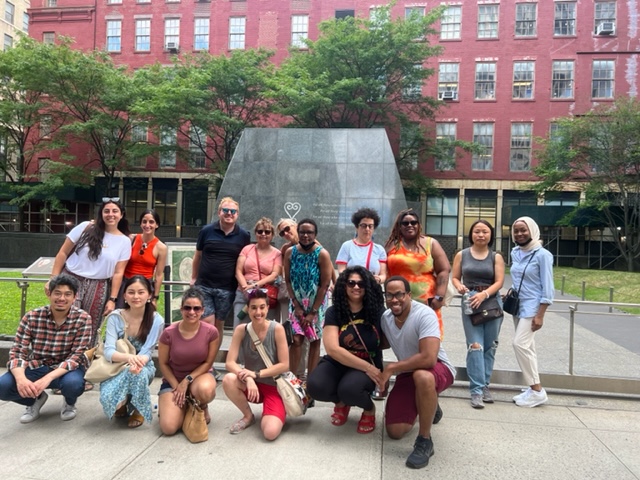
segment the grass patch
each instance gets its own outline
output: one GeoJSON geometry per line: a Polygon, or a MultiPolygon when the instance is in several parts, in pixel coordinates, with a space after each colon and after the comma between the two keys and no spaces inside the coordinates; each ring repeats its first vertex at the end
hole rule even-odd
{"type": "MultiPolygon", "coordinates": [[[[21,289],[17,286],[16,281],[0,281],[0,335],[8,335],[12,337],[15,333],[21,317],[21,289]]],[[[50,302],[44,292],[44,282],[30,282],[27,291],[26,311],[45,305],[50,302]]],[[[9,278],[22,279],[21,272],[12,272],[0,271],[0,278],[9,278]]],[[[164,316],[164,302],[162,294],[158,304],[158,311],[164,316]]]]}

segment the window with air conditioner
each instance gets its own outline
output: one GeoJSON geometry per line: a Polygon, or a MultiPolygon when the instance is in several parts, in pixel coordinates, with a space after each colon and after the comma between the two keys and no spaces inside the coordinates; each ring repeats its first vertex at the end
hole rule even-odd
{"type": "Polygon", "coordinates": [[[596,34],[599,35],[613,35],[615,32],[615,24],[612,22],[602,22],[597,26],[596,30],[596,34]]]}

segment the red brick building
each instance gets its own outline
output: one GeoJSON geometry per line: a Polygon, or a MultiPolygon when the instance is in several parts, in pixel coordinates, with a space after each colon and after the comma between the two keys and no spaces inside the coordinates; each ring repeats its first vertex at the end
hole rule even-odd
{"type": "MultiPolygon", "coordinates": [[[[442,171],[432,162],[425,165],[425,173],[439,180],[446,196],[423,200],[430,234],[449,238],[449,248],[461,247],[470,223],[481,216],[496,224],[499,237],[504,234],[501,211],[508,206],[549,204],[574,205],[579,199],[579,192],[565,192],[560,198],[544,201],[525,190],[532,177],[534,138],[549,136],[555,118],[586,112],[597,103],[610,102],[618,95],[638,95],[640,64],[639,15],[637,2],[589,0],[574,1],[530,0],[461,0],[449,2],[438,34],[430,40],[445,47],[442,55],[428,64],[438,72],[422,87],[425,94],[440,97],[446,103],[437,116],[434,135],[478,142],[486,146],[485,155],[467,155],[458,160],[456,170],[442,171]]],[[[72,36],[80,49],[104,49],[112,53],[114,61],[134,67],[158,61],[169,64],[171,54],[206,50],[214,54],[224,54],[233,49],[263,47],[277,50],[275,61],[280,62],[300,37],[316,38],[320,20],[348,15],[367,16],[376,14],[375,6],[387,3],[375,0],[131,0],[32,0],[30,12],[30,35],[39,40],[52,42],[56,35],[72,36]]],[[[164,218],[184,227],[196,218],[206,222],[207,215],[194,216],[185,211],[184,187],[194,175],[179,169],[145,172],[132,189],[124,185],[124,195],[136,198],[127,204],[133,206],[145,199],[155,207],[172,204],[175,211],[164,218]]],[[[394,17],[424,12],[446,2],[399,0],[391,12],[394,17]]],[[[201,206],[207,203],[205,191],[197,200],[201,206]]],[[[576,235],[568,229],[562,235],[576,235]]]]}

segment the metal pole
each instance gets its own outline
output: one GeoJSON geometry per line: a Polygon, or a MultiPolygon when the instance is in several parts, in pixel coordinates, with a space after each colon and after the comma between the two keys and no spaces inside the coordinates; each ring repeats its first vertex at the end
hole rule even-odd
{"type": "Polygon", "coordinates": [[[566,275],[562,275],[561,291],[561,295],[564,296],[565,285],[566,275]]]}
{"type": "MultiPolygon", "coordinates": [[[[163,289],[164,295],[164,313],[165,327],[171,325],[171,300],[172,290],[170,286],[163,289]]],[[[164,280],[170,279],[171,271],[171,267],[167,264],[164,269],[164,280]]]]}
{"type": "Polygon", "coordinates": [[[27,290],[29,286],[29,283],[25,281],[16,281],[17,285],[21,290],[21,313],[20,318],[24,317],[24,316],[26,312],[27,294],[27,290]]]}
{"type": "Polygon", "coordinates": [[[582,292],[581,297],[582,301],[585,301],[586,293],[586,281],[582,281],[582,292]]]}
{"type": "Polygon", "coordinates": [[[569,374],[573,375],[574,351],[574,336],[575,316],[576,306],[569,306],[570,314],[570,329],[569,336],[570,334],[569,345],[569,374]]]}
{"type": "MultiPolygon", "coordinates": [[[[609,302],[612,303],[613,303],[614,293],[614,288],[612,287],[610,287],[609,292],[609,302]]],[[[609,313],[612,313],[613,309],[610,305],[609,309],[609,313]]]]}

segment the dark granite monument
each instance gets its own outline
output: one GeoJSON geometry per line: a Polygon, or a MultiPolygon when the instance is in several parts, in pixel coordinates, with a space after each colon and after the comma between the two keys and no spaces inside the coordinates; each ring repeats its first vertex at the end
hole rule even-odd
{"type": "MultiPolygon", "coordinates": [[[[381,222],[373,241],[383,245],[389,234],[391,225],[397,213],[407,205],[394,158],[385,130],[381,129],[245,129],[226,174],[218,198],[231,196],[240,203],[239,223],[253,233],[253,225],[262,215],[271,218],[275,226],[281,218],[291,218],[298,221],[304,218],[313,218],[318,224],[318,239],[329,252],[334,261],[341,244],[354,236],[355,229],[350,220],[352,213],[362,207],[375,208],[380,216],[381,222]]],[[[281,244],[276,234],[276,243],[281,244]]]]}

